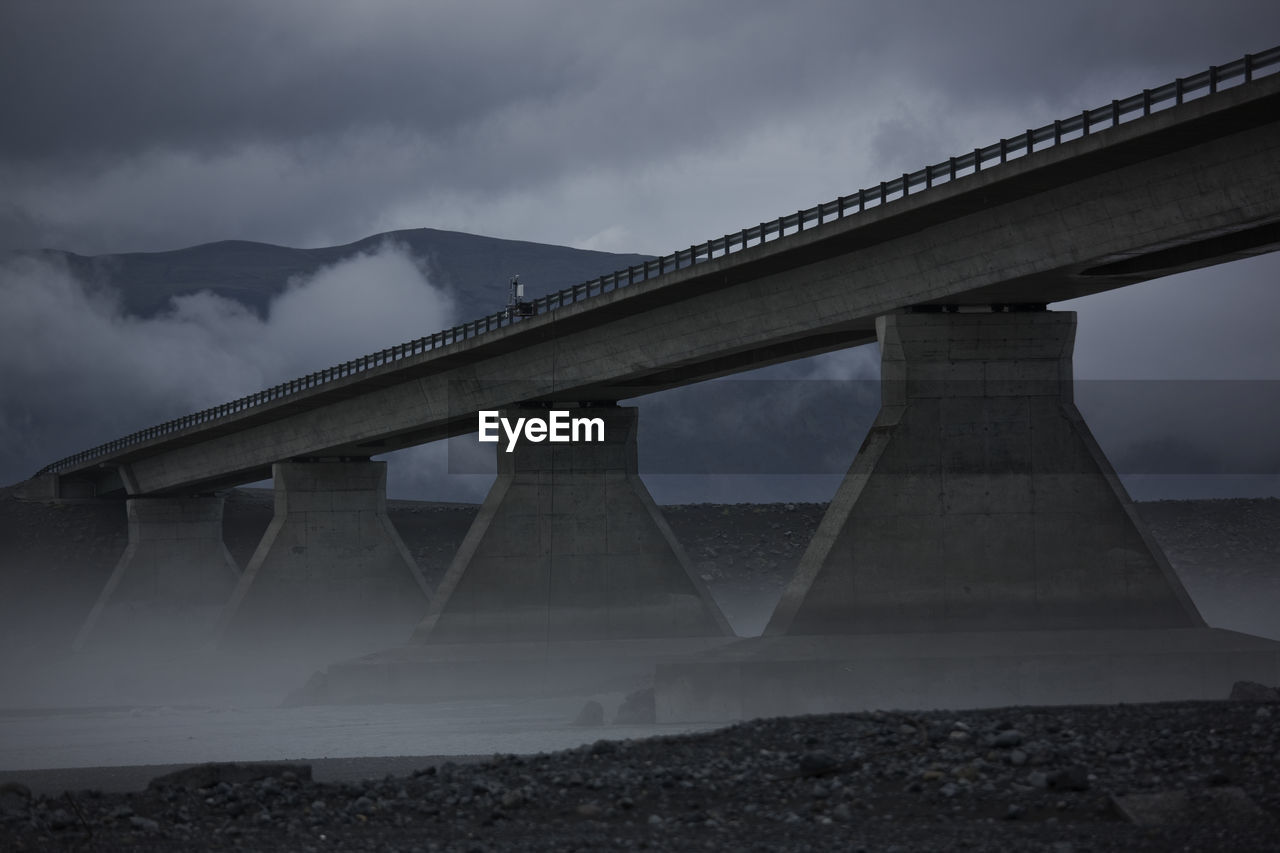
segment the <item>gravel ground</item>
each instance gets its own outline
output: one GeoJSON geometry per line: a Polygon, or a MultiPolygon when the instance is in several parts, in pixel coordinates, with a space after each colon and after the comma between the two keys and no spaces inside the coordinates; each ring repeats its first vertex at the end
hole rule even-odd
{"type": "Polygon", "coordinates": [[[0,848],[7,850],[194,850],[547,851],[629,849],[686,850],[1046,851],[1259,851],[1280,849],[1280,787],[1276,774],[1278,704],[1224,701],[1099,707],[1017,708],[964,712],[864,713],[751,721],[706,734],[596,743],[575,750],[531,756],[495,756],[491,762],[433,767],[408,776],[354,783],[316,784],[295,768],[254,781],[216,778],[216,766],[130,795],[81,793],[29,799],[14,785],[0,792],[0,848]],[[1144,825],[1123,817],[1122,808],[1157,822],[1144,825]]]}

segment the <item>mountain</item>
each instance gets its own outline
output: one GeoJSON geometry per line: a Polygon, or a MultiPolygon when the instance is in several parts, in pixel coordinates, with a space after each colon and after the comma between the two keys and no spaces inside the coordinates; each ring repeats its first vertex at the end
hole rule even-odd
{"type": "Polygon", "coordinates": [[[340,246],[303,249],[246,241],[221,241],[172,251],[85,256],[49,249],[38,254],[62,261],[81,279],[111,286],[122,294],[124,310],[136,316],[150,317],[165,307],[171,297],[205,290],[238,301],[263,316],[272,297],[284,290],[292,276],[308,276],[320,268],[375,249],[388,241],[407,247],[425,265],[433,283],[448,290],[457,302],[460,323],[501,309],[507,299],[507,282],[518,273],[530,294],[536,297],[647,260],[651,255],[617,254],[423,228],[388,232],[340,246]]]}

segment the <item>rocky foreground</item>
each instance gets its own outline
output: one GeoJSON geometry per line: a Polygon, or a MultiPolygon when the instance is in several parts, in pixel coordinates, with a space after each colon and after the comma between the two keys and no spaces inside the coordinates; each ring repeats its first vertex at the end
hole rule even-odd
{"type": "Polygon", "coordinates": [[[88,791],[35,799],[13,784],[0,791],[0,849],[8,850],[589,851],[613,849],[802,851],[811,850],[926,851],[1272,851],[1280,849],[1280,775],[1277,768],[1279,705],[1273,701],[1225,701],[1100,707],[1022,708],[958,712],[866,713],[751,721],[706,734],[596,743],[575,750],[530,756],[495,756],[491,762],[430,768],[406,777],[342,784],[313,784],[307,766],[208,765],[157,779],[143,793],[106,795],[88,791]]]}

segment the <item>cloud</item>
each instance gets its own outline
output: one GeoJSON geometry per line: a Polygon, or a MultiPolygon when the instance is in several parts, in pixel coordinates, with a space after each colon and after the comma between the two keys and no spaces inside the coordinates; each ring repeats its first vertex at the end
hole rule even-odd
{"type": "Polygon", "coordinates": [[[372,252],[356,255],[292,283],[272,301],[264,320],[239,303],[204,292],[173,299],[167,309],[151,319],[125,314],[117,294],[79,281],[60,264],[29,257],[11,258],[0,267],[0,364],[4,364],[4,395],[0,399],[0,480],[10,482],[30,476],[33,459],[47,462],[164,420],[245,395],[260,389],[452,325],[456,320],[451,298],[430,283],[417,260],[391,243],[372,252]]]}
{"type": "Polygon", "coordinates": [[[6,3],[0,14],[0,76],[15,83],[0,91],[7,132],[0,137],[0,248],[42,245],[86,252],[158,250],[234,237],[294,245],[339,244],[393,228],[427,226],[554,243],[665,251],[823,200],[993,140],[1263,47],[1255,34],[1280,29],[1280,10],[1243,0],[1210,6],[1189,2],[1030,4],[1024,2],[852,4],[813,0],[795,7],[754,0],[634,3],[561,0],[421,3],[395,0],[362,3],[232,0],[175,4],[119,0],[109,4],[6,3]]]}

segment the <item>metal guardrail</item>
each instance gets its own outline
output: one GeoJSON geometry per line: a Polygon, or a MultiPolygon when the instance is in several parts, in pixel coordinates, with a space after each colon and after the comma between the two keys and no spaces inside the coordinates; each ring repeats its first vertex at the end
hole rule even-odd
{"type": "MultiPolygon", "coordinates": [[[[874,209],[911,195],[916,188],[930,189],[982,171],[988,163],[1002,164],[1152,113],[1252,81],[1257,76],[1274,73],[1280,65],[1280,45],[1149,90],[1015,136],[836,199],[584,282],[533,300],[539,314],[641,282],[647,281],[732,253],[833,221],[874,209]]],[[[153,426],[46,465],[35,476],[65,470],[81,463],[150,440],[214,422],[388,364],[439,349],[521,321],[503,311],[280,384],[248,396],[153,426]]]]}

